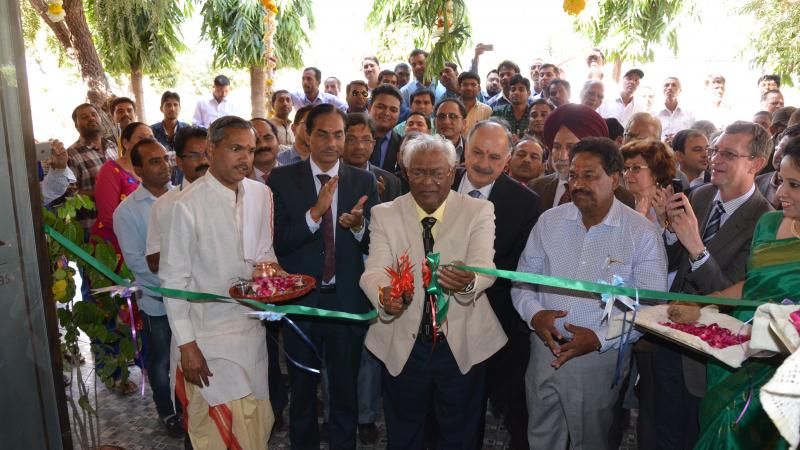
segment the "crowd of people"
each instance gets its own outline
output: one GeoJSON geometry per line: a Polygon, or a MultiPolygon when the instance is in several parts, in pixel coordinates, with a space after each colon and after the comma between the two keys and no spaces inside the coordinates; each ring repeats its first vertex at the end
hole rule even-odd
{"type": "MultiPolygon", "coordinates": [[[[383,409],[389,449],[481,448],[487,411],[505,421],[512,449],[618,449],[631,407],[638,408],[637,437],[642,449],[781,448],[784,442],[759,404],[758,392],[784,358],[778,355],[732,368],[652,335],[634,332],[631,352],[609,335],[602,301],[592,293],[515,282],[459,268],[464,265],[610,283],[620,279],[624,286],[704,295],[796,301],[800,239],[800,111],[783,104],[779,77],[767,74],[757,80],[762,109],[754,111],[725,103],[725,77],[714,73],[704,80],[711,99],[704,108],[688,109],[680,98],[681,81],[673,76],[663,80],[664,105],[636,94],[644,70],[628,69],[619,86],[603,78],[604,55],[594,48],[586,58],[587,74],[575,103],[557,65],[535,58],[527,78],[513,61],[504,61],[482,78],[476,69],[486,46],[478,45],[469,71],[445,62],[436,80],[425,80],[427,52],[417,49],[390,71],[371,55],[362,60],[364,78],[343,83],[311,66],[302,71],[301,90],[272,92],[270,117],[241,118],[226,98],[231,84],[223,74],[214,78],[212,94],[196,103],[192,125],[179,121],[181,97],[167,90],[161,98],[162,121],[149,125],[137,121],[133,100],[115,97],[105,112],[90,103],[75,107],[72,117],[80,138],[67,148],[56,140],[41,181],[45,204],[56,204],[71,184],[96,201],[96,213],[79,217],[87,235],[112,243],[140,285],[227,295],[233,280],[249,279],[257,262],[275,274],[305,274],[316,278],[316,288],[292,304],[348,313],[379,312],[371,323],[294,315],[297,330],[247,317],[248,306],[222,302],[191,302],[144,289],[137,303],[144,325],[142,333],[154,404],[167,431],[197,449],[265,449],[273,428],[288,426],[292,449],[318,448],[323,439],[333,450],[380,442],[377,420],[383,409]],[[397,294],[386,271],[405,253],[414,265],[414,295],[397,294]],[[445,306],[424,288],[422,266],[433,251],[440,256],[436,279],[450,301],[445,306]],[[280,370],[278,341],[290,357],[287,385],[280,370]],[[101,115],[108,114],[119,132],[104,136],[101,115]],[[319,375],[304,368],[323,367],[319,375]]],[[[674,303],[669,310],[675,321],[693,322],[700,315],[698,304],[674,303]]],[[[754,310],[740,307],[725,311],[743,321],[752,317],[754,310]]],[[[116,385],[122,394],[136,390],[131,382],[116,385]]]]}

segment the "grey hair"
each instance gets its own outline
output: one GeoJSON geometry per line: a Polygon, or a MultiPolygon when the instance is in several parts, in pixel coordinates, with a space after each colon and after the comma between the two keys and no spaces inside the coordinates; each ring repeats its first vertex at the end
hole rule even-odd
{"type": "Polygon", "coordinates": [[[590,79],[585,82],[580,92],[580,97],[582,100],[584,96],[593,86],[597,85],[600,85],[604,87],[603,82],[595,79],[590,79]]]}
{"type": "Polygon", "coordinates": [[[255,130],[251,122],[237,116],[231,116],[224,116],[217,119],[210,125],[208,132],[208,139],[210,143],[215,145],[224,139],[226,136],[225,130],[229,128],[250,130],[255,136],[256,134],[255,130]]]}
{"type": "Polygon", "coordinates": [[[402,156],[404,166],[408,168],[413,157],[418,151],[438,151],[443,153],[447,159],[450,167],[455,167],[456,163],[456,151],[451,141],[438,134],[434,135],[421,134],[413,139],[407,140],[403,147],[402,156]]]}
{"type": "Polygon", "coordinates": [[[491,125],[499,125],[504,130],[508,143],[507,150],[508,155],[513,151],[512,135],[508,126],[508,122],[500,118],[495,117],[491,117],[488,119],[482,120],[476,123],[470,131],[468,135],[467,142],[471,141],[473,136],[478,129],[491,125]]]}
{"type": "Polygon", "coordinates": [[[768,158],[771,151],[772,151],[771,138],[768,132],[762,126],[746,121],[737,121],[728,125],[724,130],[724,134],[747,134],[751,136],[751,140],[748,144],[748,149],[752,156],[768,158]]]}

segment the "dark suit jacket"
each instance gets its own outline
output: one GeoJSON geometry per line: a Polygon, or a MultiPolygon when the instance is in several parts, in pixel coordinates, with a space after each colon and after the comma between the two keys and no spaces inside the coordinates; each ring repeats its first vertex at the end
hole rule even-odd
{"type": "MultiPolygon", "coordinates": [[[[696,271],[692,271],[688,253],[679,241],[667,247],[667,252],[671,267],[677,267],[677,272],[670,291],[705,295],[728,287],[744,279],[746,274],[746,266],[750,251],[752,238],[756,224],[763,214],[773,209],[756,188],[755,193],[726,220],[712,240],[706,245],[710,255],[707,261],[696,271]]],[[[684,352],[683,364],[686,387],[693,395],[701,397],[705,394],[706,376],[704,358],[684,352]]],[[[689,197],[693,209],[698,220],[698,225],[701,235],[708,222],[714,198],[718,191],[716,186],[709,184],[696,188],[689,197]]]]}
{"type": "MultiPolygon", "coordinates": [[[[528,185],[531,189],[539,195],[540,201],[540,207],[542,212],[553,207],[556,200],[554,197],[558,186],[558,177],[556,173],[548,175],[531,180],[528,185]]],[[[635,209],[635,200],[632,194],[623,187],[619,186],[614,192],[615,197],[628,206],[635,209]]]]}
{"type": "Polygon", "coordinates": [[[775,196],[771,199],[767,197],[767,192],[770,188],[770,186],[773,176],[775,176],[775,171],[757,175],[755,182],[758,191],[775,207],[775,206],[771,200],[774,200],[778,193],[774,192],[775,196]]]}
{"type": "Polygon", "coordinates": [[[389,172],[395,172],[397,169],[397,155],[403,138],[392,130],[391,132],[391,136],[388,143],[383,165],[379,165],[381,153],[380,144],[380,139],[376,141],[372,154],[370,158],[370,163],[375,166],[377,166],[389,172]]]}
{"type": "MultiPolygon", "coordinates": [[[[495,213],[495,250],[494,261],[496,268],[504,270],[516,270],[520,256],[525,246],[531,231],[540,214],[539,195],[524,187],[504,173],[495,181],[487,201],[494,203],[495,213]]],[[[528,330],[527,324],[521,320],[512,303],[510,294],[511,284],[510,280],[498,278],[492,286],[486,290],[491,306],[508,336],[514,330],[528,330]]],[[[459,168],[452,189],[457,190],[466,171],[459,168]]]]}
{"type": "Polygon", "coordinates": [[[368,169],[377,179],[382,177],[384,184],[384,191],[380,198],[381,203],[390,201],[401,195],[401,183],[399,178],[393,174],[370,163],[368,169]]]}
{"type": "MultiPolygon", "coordinates": [[[[309,159],[298,163],[273,169],[267,183],[274,193],[275,210],[274,221],[275,225],[274,248],[280,264],[289,273],[307,274],[315,278],[320,286],[324,260],[324,245],[322,229],[312,234],[306,222],[305,214],[318,200],[309,159]]],[[[363,256],[368,253],[369,237],[367,223],[362,241],[357,241],[352,232],[338,225],[338,217],[334,217],[336,256],[336,299],[333,305],[329,298],[324,306],[320,304],[318,289],[313,291],[297,300],[294,304],[362,314],[372,308],[359,286],[359,280],[364,268],[363,256]]],[[[379,202],[375,177],[369,172],[340,163],[339,174],[337,215],[350,211],[362,195],[369,196],[364,208],[364,217],[368,220],[371,207],[379,202]]]]}

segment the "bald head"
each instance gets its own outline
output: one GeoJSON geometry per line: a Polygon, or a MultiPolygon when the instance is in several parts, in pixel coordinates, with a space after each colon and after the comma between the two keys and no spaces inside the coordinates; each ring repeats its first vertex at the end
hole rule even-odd
{"type": "Polygon", "coordinates": [[[657,141],[661,139],[661,133],[662,129],[661,122],[656,118],[650,114],[645,112],[640,112],[633,115],[627,125],[624,135],[624,143],[626,143],[637,140],[652,139],[657,141]]]}

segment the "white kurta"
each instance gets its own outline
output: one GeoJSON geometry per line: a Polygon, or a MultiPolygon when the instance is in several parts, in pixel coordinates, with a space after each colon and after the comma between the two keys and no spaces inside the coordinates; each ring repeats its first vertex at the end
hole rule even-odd
{"type": "MultiPolygon", "coordinates": [[[[178,196],[168,213],[169,233],[162,237],[159,276],[165,288],[228,295],[229,286],[238,279],[251,277],[253,263],[257,261],[276,261],[272,243],[272,222],[273,206],[271,190],[262,183],[246,179],[239,184],[238,195],[220,183],[210,171],[178,196]]],[[[201,389],[203,397],[212,406],[239,399],[251,394],[258,399],[268,400],[266,334],[261,322],[246,315],[252,309],[239,304],[220,302],[194,302],[164,297],[173,339],[171,362],[172,383],[180,357],[179,346],[196,340],[214,377],[209,378],[210,385],[201,389]]]]}

